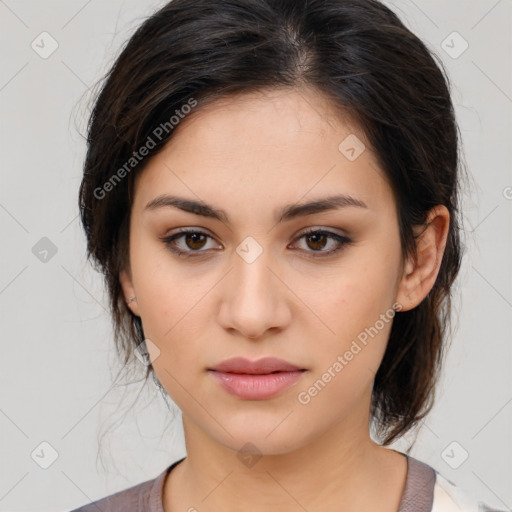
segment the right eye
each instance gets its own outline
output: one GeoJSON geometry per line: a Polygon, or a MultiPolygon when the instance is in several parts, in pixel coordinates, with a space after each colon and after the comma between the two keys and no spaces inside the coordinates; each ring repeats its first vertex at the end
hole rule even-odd
{"type": "Polygon", "coordinates": [[[203,253],[208,251],[202,249],[206,246],[208,239],[214,239],[206,233],[193,229],[183,229],[172,235],[164,237],[162,239],[168,249],[179,256],[186,257],[194,257],[198,255],[193,253],[203,253]]]}

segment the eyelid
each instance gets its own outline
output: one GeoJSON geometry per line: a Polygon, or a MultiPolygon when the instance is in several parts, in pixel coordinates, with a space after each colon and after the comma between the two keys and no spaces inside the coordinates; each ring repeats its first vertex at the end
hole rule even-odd
{"type": "Polygon", "coordinates": [[[312,226],[299,231],[297,235],[295,235],[295,239],[307,234],[312,233],[323,232],[331,234],[341,236],[339,237],[349,238],[347,234],[343,231],[338,228],[334,228],[323,226],[312,226]]]}

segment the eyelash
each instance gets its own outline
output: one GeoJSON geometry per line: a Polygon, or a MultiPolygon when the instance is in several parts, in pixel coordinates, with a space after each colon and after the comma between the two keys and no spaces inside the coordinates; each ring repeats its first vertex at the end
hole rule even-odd
{"type": "MultiPolygon", "coordinates": [[[[297,241],[308,236],[315,235],[323,235],[328,237],[329,239],[334,240],[341,244],[338,248],[327,251],[304,251],[307,253],[314,253],[307,257],[320,258],[330,256],[342,250],[348,245],[352,243],[352,240],[344,236],[322,229],[315,229],[313,228],[303,233],[294,240],[297,241]]],[[[202,254],[208,252],[201,250],[183,250],[175,248],[175,240],[182,238],[187,234],[197,234],[212,238],[211,236],[204,232],[194,229],[183,229],[178,232],[170,236],[161,238],[161,239],[169,250],[181,257],[187,258],[194,257],[200,257],[202,254]]]]}

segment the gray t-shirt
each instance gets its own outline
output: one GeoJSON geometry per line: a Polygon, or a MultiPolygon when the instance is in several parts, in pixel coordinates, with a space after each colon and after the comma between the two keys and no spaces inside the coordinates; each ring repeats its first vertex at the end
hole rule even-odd
{"type": "MultiPolygon", "coordinates": [[[[184,457],[168,467],[155,478],[118,492],[73,510],[70,512],[164,512],[163,503],[163,486],[166,475],[178,464],[186,458],[184,457]]],[[[442,498],[438,499],[439,505],[433,507],[435,497],[441,490],[436,483],[437,473],[432,467],[404,453],[407,459],[408,468],[405,487],[401,499],[398,512],[442,512],[452,510],[461,511],[465,509],[457,506],[457,510],[441,504],[442,498]]],[[[466,509],[485,512],[493,512],[482,503],[478,509],[466,509]]]]}

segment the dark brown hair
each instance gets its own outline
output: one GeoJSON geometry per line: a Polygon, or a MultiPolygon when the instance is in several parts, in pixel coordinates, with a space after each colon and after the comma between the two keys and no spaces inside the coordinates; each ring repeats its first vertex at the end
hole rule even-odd
{"type": "MultiPolygon", "coordinates": [[[[80,216],[87,238],[87,256],[104,275],[107,286],[118,353],[127,365],[144,336],[141,321],[126,305],[119,280],[120,270],[129,267],[128,240],[134,178],[173,135],[171,116],[182,117],[185,105],[197,102],[196,110],[217,98],[269,88],[311,86],[331,100],[333,107],[348,113],[360,126],[391,186],[396,200],[403,258],[414,255],[415,243],[412,226],[424,224],[428,210],[437,205],[445,205],[451,216],[448,238],[437,280],[425,299],[413,310],[396,313],[384,358],[375,378],[370,416],[384,445],[404,434],[430,411],[445,347],[451,314],[451,288],[459,270],[462,252],[459,211],[460,140],[446,74],[441,61],[385,6],[376,0],[173,0],[145,21],[128,41],[104,81],[89,120],[84,176],[79,191],[80,216]],[[137,150],[147,147],[144,159],[137,150]]],[[[149,364],[145,379],[154,371],[149,364]]]]}

